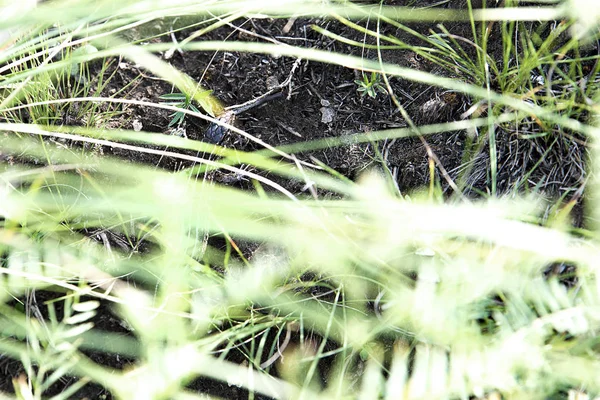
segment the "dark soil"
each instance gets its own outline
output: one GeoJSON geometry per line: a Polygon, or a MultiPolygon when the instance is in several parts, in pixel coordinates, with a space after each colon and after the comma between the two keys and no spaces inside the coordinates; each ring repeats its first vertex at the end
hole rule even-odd
{"type": "MultiPolygon", "coordinates": [[[[354,81],[362,78],[361,73],[338,66],[303,60],[292,76],[291,92],[284,90],[286,96],[241,114],[237,120],[237,126],[267,143],[275,146],[328,137],[338,137],[354,133],[409,126],[387,94],[379,93],[375,98],[361,96],[354,81]]],[[[370,168],[390,168],[401,193],[407,193],[428,185],[431,178],[429,149],[435,156],[436,169],[434,178],[448,197],[454,193],[445,179],[455,179],[464,164],[464,151],[469,138],[465,131],[417,138],[336,147],[299,155],[306,160],[317,159],[351,179],[370,168]]],[[[292,71],[295,59],[247,53],[175,52],[169,62],[207,87],[228,106],[240,104],[264,94],[272,84],[284,82],[292,71]]],[[[357,55],[372,59],[378,58],[375,50],[364,50],[337,42],[314,31],[311,26],[316,25],[353,40],[375,44],[373,40],[336,21],[323,20],[243,19],[209,33],[205,40],[234,40],[261,42],[268,38],[279,42],[357,55]]],[[[475,100],[450,92],[391,77],[390,86],[416,125],[459,120],[475,100]]],[[[151,77],[147,72],[123,60],[118,60],[104,75],[115,74],[103,94],[111,95],[128,85],[125,97],[157,103],[160,95],[172,92],[171,84],[151,77]]],[[[529,170],[542,156],[544,149],[515,137],[507,130],[498,133],[499,163],[499,191],[510,189],[512,178],[529,170]],[[531,146],[531,152],[519,153],[514,146],[531,146]]],[[[121,114],[109,122],[110,127],[123,127],[129,129],[141,121],[143,131],[174,134],[168,126],[171,118],[167,111],[134,106],[121,108],[121,114]]],[[[544,187],[554,196],[565,193],[560,188],[572,188],[581,184],[585,172],[572,165],[556,185],[551,183],[550,171],[553,166],[551,160],[545,169],[540,167],[531,177],[533,184],[545,180],[549,183],[544,187]]],[[[468,196],[489,192],[489,158],[484,142],[481,151],[474,158],[474,167],[463,193],[468,196]]],[[[384,61],[445,76],[459,78],[425,61],[411,51],[383,51],[384,61]]],[[[130,160],[150,164],[166,170],[177,170],[191,166],[178,160],[130,152],[114,148],[104,148],[97,151],[130,160]]],[[[199,379],[189,385],[190,389],[230,399],[247,398],[248,392],[221,382],[205,379],[199,379]]],[[[21,363],[6,357],[0,357],[0,391],[12,392],[12,380],[23,372],[21,363]]],[[[129,335],[108,306],[103,306],[95,322],[97,328],[129,335]]],[[[135,360],[112,354],[88,353],[94,361],[118,369],[125,368],[135,360]]],[[[188,118],[184,126],[185,134],[189,139],[202,140],[209,124],[204,121],[188,118]]],[[[259,150],[258,145],[229,132],[220,144],[246,151],[259,150]]],[[[108,399],[112,396],[104,388],[89,384],[82,389],[73,398],[108,399]]],[[[420,44],[415,38],[385,23],[381,28],[382,35],[392,35],[410,43],[420,44]]],[[[219,173],[214,177],[222,183],[250,189],[251,184],[226,173],[219,173]]],[[[471,37],[469,24],[453,23],[445,26],[455,35],[471,37]]],[[[67,378],[55,384],[46,394],[56,394],[75,381],[67,378]]],[[[423,33],[436,28],[434,24],[412,24],[412,28],[423,33]]],[[[444,5],[449,8],[464,8],[464,0],[452,0],[444,5]]],[[[301,195],[302,184],[282,182],[291,190],[301,195]]],[[[561,148],[555,160],[573,152],[573,148],[561,148]]],[[[191,32],[186,30],[175,33],[178,40],[186,38],[191,32]]],[[[233,351],[230,357],[233,362],[244,362],[233,351]]],[[[490,50],[493,57],[501,57],[499,48],[490,50]]],[[[400,5],[411,2],[397,0],[386,3],[400,5]]],[[[374,22],[360,21],[363,26],[375,27],[374,22]]],[[[419,1],[422,6],[438,0],[419,1]]],[[[90,67],[97,72],[100,68],[97,64],[90,67]]],[[[580,162],[582,155],[572,156],[580,162]]],[[[472,49],[465,46],[465,51],[472,53],[472,49]]]]}
{"type": "MultiPolygon", "coordinates": [[[[310,140],[408,126],[388,96],[381,93],[375,98],[360,95],[354,81],[361,78],[361,73],[343,67],[303,60],[292,78],[292,93],[286,92],[287,98],[277,100],[243,114],[237,119],[238,126],[250,134],[271,145],[282,145],[310,140]]],[[[284,57],[278,58],[253,53],[211,53],[187,52],[182,54],[176,52],[170,62],[210,89],[228,106],[244,103],[265,93],[271,82],[281,83],[287,79],[296,60],[284,57]]],[[[207,39],[224,40],[264,41],[245,32],[263,36],[285,43],[348,53],[374,59],[378,56],[374,50],[366,51],[337,43],[320,35],[310,27],[314,24],[358,41],[365,40],[357,32],[334,21],[296,20],[288,32],[286,28],[287,20],[242,20],[232,24],[245,30],[237,31],[232,27],[225,27],[211,33],[207,39]]],[[[451,121],[457,119],[467,105],[467,100],[436,89],[391,77],[391,86],[415,123],[420,124],[451,121]]],[[[427,152],[423,143],[416,139],[378,144],[379,150],[385,152],[388,168],[398,171],[398,185],[403,192],[423,186],[429,180],[427,152]]],[[[372,143],[332,148],[303,155],[307,159],[312,156],[351,178],[370,167],[381,167],[372,143]]],[[[426,140],[447,170],[460,166],[462,154],[461,134],[432,136],[426,140]]],[[[134,120],[143,121],[143,130],[168,133],[169,112],[129,107],[123,117],[128,120],[127,128],[134,120]]],[[[144,79],[129,96],[136,99],[156,102],[159,95],[170,92],[169,83],[144,79]]],[[[442,73],[410,52],[396,52],[384,53],[385,61],[394,62],[402,66],[442,73]]],[[[136,78],[140,72],[135,67],[121,63],[122,69],[111,83],[116,89],[136,78]]],[[[230,133],[221,144],[246,151],[259,150],[258,145],[230,133]]],[[[185,129],[188,139],[203,140],[208,124],[203,121],[192,120],[187,123],[185,129]]],[[[113,154],[139,158],[167,169],[182,168],[169,159],[155,160],[144,156],[124,154],[115,150],[113,154]]],[[[382,33],[398,36],[407,36],[394,27],[383,27],[382,33]]],[[[187,32],[180,32],[180,39],[186,38],[187,32]]],[[[422,26],[420,30],[425,31],[430,27],[422,26]]],[[[454,30],[469,28],[456,26],[454,30]]]]}

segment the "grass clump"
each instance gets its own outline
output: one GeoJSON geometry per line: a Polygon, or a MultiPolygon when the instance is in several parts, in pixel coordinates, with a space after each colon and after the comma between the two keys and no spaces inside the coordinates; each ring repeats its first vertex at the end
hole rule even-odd
{"type": "MultiPolygon", "coordinates": [[[[100,2],[90,13],[89,4],[64,10],[62,2],[44,3],[31,12],[31,20],[48,28],[22,25],[19,39],[0,55],[7,68],[2,78],[0,177],[0,364],[12,373],[6,397],[67,399],[81,392],[122,399],[201,398],[203,393],[222,397],[321,398],[541,398],[599,394],[597,351],[598,264],[596,218],[595,137],[597,55],[585,55],[585,43],[572,28],[583,21],[576,18],[555,26],[526,24],[511,1],[503,8],[477,10],[467,0],[463,12],[353,4],[348,2],[273,4],[258,1],[186,2],[173,6],[144,1],[100,2]],[[232,125],[227,128],[265,148],[248,152],[182,137],[106,128],[117,116],[115,107],[152,107],[173,113],[165,128],[181,123],[186,116],[222,124],[223,104],[193,79],[156,54],[175,48],[185,51],[237,51],[325,62],[363,71],[363,90],[374,100],[384,84],[398,111],[410,121],[411,108],[396,96],[395,79],[439,88],[467,103],[461,119],[351,135],[274,147],[232,125]],[[434,153],[429,153],[430,191],[404,196],[388,178],[372,170],[351,181],[300,153],[331,146],[420,137],[463,130],[469,139],[461,171],[444,172],[434,153]],[[282,44],[203,40],[206,34],[242,17],[255,18],[257,10],[273,18],[324,15],[375,39],[373,44],[338,35],[335,40],[361,46],[361,57],[282,44]],[[163,97],[173,105],[128,98],[126,88],[105,97],[108,69],[117,55],[140,67],[140,76],[151,73],[182,93],[163,97]],[[128,42],[119,34],[182,16],[190,17],[191,40],[146,43],[145,39],[171,38],[169,30],[128,42]],[[407,26],[405,20],[427,22],[435,17],[467,21],[474,37],[459,37],[443,26],[424,34],[407,26]],[[433,64],[432,71],[414,70],[385,61],[385,52],[391,49],[415,53],[433,64]],[[176,171],[133,161],[118,151],[186,162],[176,171]],[[220,183],[214,176],[220,169],[250,181],[248,191],[220,183]],[[582,226],[571,227],[571,211],[584,192],[588,206],[582,226]],[[104,60],[96,77],[81,72],[74,82],[71,72],[95,59],[104,60]],[[550,205],[538,195],[560,176],[558,195],[550,205]],[[534,179],[539,171],[564,161],[563,150],[575,160],[543,171],[545,182],[534,179]],[[405,33],[396,37],[380,33],[384,23],[405,33]],[[51,46],[62,43],[68,54],[58,61],[51,46]],[[443,196],[442,177],[459,197],[443,196]],[[99,51],[75,53],[74,46],[94,45],[99,51]],[[362,28],[365,16],[376,20],[377,28],[362,28]],[[64,11],[54,31],[48,27],[58,12],[64,11]],[[525,157],[516,177],[509,170],[525,157]],[[566,172],[563,165],[583,170],[579,175],[566,172]],[[502,43],[492,52],[491,34],[502,43]],[[541,154],[529,164],[533,148],[541,154]],[[71,112],[76,124],[61,117],[71,112]],[[583,167],[589,147],[590,166],[583,167]]],[[[565,6],[544,4],[535,17],[563,15],[565,6]]]]}

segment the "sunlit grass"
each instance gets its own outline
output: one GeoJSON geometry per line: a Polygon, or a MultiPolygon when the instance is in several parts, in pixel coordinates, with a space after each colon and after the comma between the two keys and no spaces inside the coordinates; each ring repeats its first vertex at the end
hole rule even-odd
{"type": "MultiPolygon", "coordinates": [[[[549,50],[552,38],[537,37],[521,21],[573,17],[577,9],[544,1],[543,6],[459,11],[352,5],[341,2],[214,1],[169,3],[138,1],[109,2],[43,3],[29,14],[2,21],[6,29],[19,28],[18,40],[0,54],[2,74],[0,202],[0,354],[22,364],[24,373],[13,381],[17,398],[46,398],[43,393],[66,376],[76,376],[69,390],[53,398],[66,399],[87,382],[98,383],[120,399],[203,398],[186,385],[202,376],[246,389],[251,399],[260,394],[276,398],[387,398],[428,399],[484,397],[541,398],[582,388],[593,395],[600,394],[596,348],[600,299],[596,222],[598,206],[596,174],[586,181],[587,226],[571,229],[569,204],[549,204],[532,190],[517,190],[502,198],[496,189],[495,128],[535,125],[533,134],[550,138],[567,130],[589,140],[591,172],[596,170],[598,129],[593,124],[598,94],[594,78],[581,87],[583,57],[560,57],[585,45],[574,37],[554,52],[549,50]],[[122,29],[145,31],[149,24],[181,15],[189,17],[195,34],[177,46],[184,51],[244,51],[324,62],[456,91],[472,102],[472,112],[458,121],[321,139],[275,148],[232,126],[231,132],[252,139],[263,150],[247,152],[173,136],[104,128],[117,106],[156,107],[217,123],[223,106],[209,91],[156,54],[174,49],[172,41],[148,44],[143,40],[168,35],[165,31],[126,41],[122,29]],[[454,197],[447,202],[433,184],[428,192],[399,194],[385,177],[371,170],[352,183],[323,166],[300,160],[294,155],[316,149],[463,130],[487,133],[491,175],[488,194],[479,200],[454,197]],[[248,17],[328,16],[396,48],[417,52],[453,75],[441,76],[362,57],[270,43],[204,41],[203,34],[240,15],[248,17]],[[85,61],[102,60],[106,69],[114,56],[121,56],[167,81],[198,103],[200,112],[126,98],[126,89],[109,98],[99,96],[104,82],[83,86],[65,94],[61,89],[76,65],[85,72],[85,61]],[[442,28],[429,36],[415,35],[424,42],[418,48],[359,25],[364,16],[399,27],[408,21],[471,21],[478,58],[466,59],[457,39],[442,28]],[[87,143],[187,161],[183,171],[170,172],[80,150],[87,143]],[[531,81],[533,71],[568,61],[568,72],[559,72],[561,93],[542,93],[531,81]],[[249,179],[254,190],[243,191],[201,178],[218,167],[249,179]],[[95,321],[101,305],[109,304],[125,334],[101,331],[95,321]],[[487,26],[500,24],[504,59],[496,60],[487,55],[487,26]],[[87,127],[60,126],[59,116],[76,106],[86,114],[87,127]],[[89,351],[135,360],[122,371],[93,360],[89,351]],[[282,181],[290,180],[328,191],[327,199],[290,191],[282,181]],[[89,42],[99,49],[50,60],[56,45],[70,49],[89,42]],[[543,273],[556,265],[573,266],[568,285],[543,273]],[[37,302],[40,292],[54,294],[49,301],[37,302]],[[108,237],[124,239],[125,247],[116,246],[108,237]],[[57,145],[52,139],[69,140],[69,146],[57,145]],[[252,165],[259,173],[242,169],[242,164],[252,165]],[[225,243],[217,249],[212,238],[225,243]]],[[[355,46],[362,45],[320,28],[322,34],[355,46]]],[[[554,29],[567,32],[573,25],[568,21],[554,29]]],[[[595,19],[578,20],[588,29],[595,19]]],[[[598,62],[587,76],[598,73],[598,62]]]]}

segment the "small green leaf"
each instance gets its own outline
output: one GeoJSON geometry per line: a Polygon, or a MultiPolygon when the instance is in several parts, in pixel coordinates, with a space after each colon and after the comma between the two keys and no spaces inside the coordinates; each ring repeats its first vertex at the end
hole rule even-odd
{"type": "Polygon", "coordinates": [[[168,93],[170,94],[166,94],[159,96],[160,99],[169,100],[173,100],[184,101],[186,100],[186,96],[184,94],[180,93],[168,93]]]}
{"type": "Polygon", "coordinates": [[[183,121],[185,114],[182,112],[177,112],[173,114],[173,118],[170,122],[168,126],[169,127],[171,127],[183,121]]]}

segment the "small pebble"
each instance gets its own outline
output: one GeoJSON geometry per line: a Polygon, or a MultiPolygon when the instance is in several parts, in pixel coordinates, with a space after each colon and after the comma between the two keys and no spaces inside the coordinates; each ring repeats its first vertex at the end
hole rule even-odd
{"type": "Polygon", "coordinates": [[[331,123],[333,120],[335,115],[335,111],[330,107],[322,107],[321,106],[320,111],[322,115],[321,122],[324,123],[331,123]]]}
{"type": "Polygon", "coordinates": [[[136,119],[132,122],[133,130],[137,132],[141,131],[143,129],[143,125],[141,121],[136,119]]]}
{"type": "Polygon", "coordinates": [[[268,90],[275,88],[279,86],[279,82],[276,76],[268,76],[266,80],[266,85],[268,90]]]}

